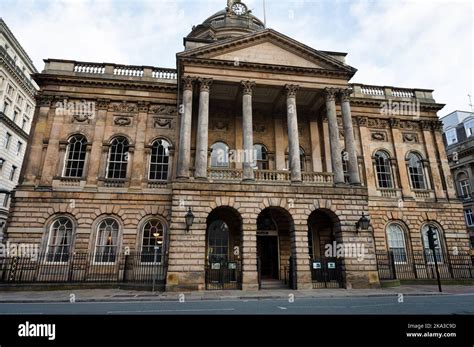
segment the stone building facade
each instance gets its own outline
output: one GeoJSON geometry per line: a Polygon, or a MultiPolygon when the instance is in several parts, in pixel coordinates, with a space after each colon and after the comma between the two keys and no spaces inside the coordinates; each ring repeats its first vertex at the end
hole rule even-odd
{"type": "Polygon", "coordinates": [[[435,113],[444,106],[435,102],[431,90],[373,86],[348,83],[357,70],[345,63],[345,53],[315,50],[267,27],[238,1],[230,2],[227,8],[208,18],[185,38],[185,50],[177,55],[177,69],[57,60],[46,60],[45,70],[34,77],[41,88],[35,115],[34,128],[22,181],[14,196],[8,239],[14,242],[35,242],[54,259],[67,263],[64,252],[119,252],[155,249],[166,264],[166,290],[206,289],[210,272],[238,263],[242,290],[257,290],[262,279],[282,280],[288,277],[298,289],[313,288],[314,273],[330,244],[353,245],[364,251],[360,258],[346,254],[337,261],[346,288],[379,287],[376,252],[395,248],[406,255],[428,248],[423,238],[428,224],[438,231],[443,252],[470,249],[461,204],[457,201],[443,144],[441,124],[435,113]],[[371,218],[368,230],[357,226],[363,215],[371,218]],[[188,226],[185,216],[191,210],[195,220],[188,226]]]}
{"type": "Polygon", "coordinates": [[[6,231],[11,192],[18,183],[29,136],[35,105],[35,95],[38,88],[30,75],[37,72],[31,60],[4,21],[0,17],[0,136],[1,140],[0,145],[0,242],[3,238],[3,235],[6,231]]]}
{"type": "Polygon", "coordinates": [[[443,134],[448,158],[458,197],[463,204],[466,223],[470,235],[471,243],[471,248],[474,248],[474,200],[472,192],[472,188],[474,184],[474,152],[474,113],[465,111],[455,111],[441,118],[443,125],[443,134]]]}

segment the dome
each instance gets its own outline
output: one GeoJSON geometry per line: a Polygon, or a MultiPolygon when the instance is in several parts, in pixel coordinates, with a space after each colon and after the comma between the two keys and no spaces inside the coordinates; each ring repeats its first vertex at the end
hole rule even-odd
{"type": "Polygon", "coordinates": [[[264,30],[265,26],[263,22],[252,14],[250,10],[240,15],[235,14],[228,6],[227,8],[217,12],[208,18],[200,25],[193,27],[192,31],[185,39],[191,39],[210,40],[214,41],[244,35],[253,32],[264,30]]]}

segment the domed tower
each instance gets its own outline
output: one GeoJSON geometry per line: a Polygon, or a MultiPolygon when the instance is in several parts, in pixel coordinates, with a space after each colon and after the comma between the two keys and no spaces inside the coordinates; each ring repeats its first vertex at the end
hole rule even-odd
{"type": "Polygon", "coordinates": [[[190,34],[184,39],[185,49],[190,49],[198,47],[221,40],[241,36],[250,33],[260,31],[265,29],[265,25],[261,20],[254,16],[244,3],[239,0],[228,0],[226,8],[216,13],[208,18],[200,25],[194,26],[190,34]]]}

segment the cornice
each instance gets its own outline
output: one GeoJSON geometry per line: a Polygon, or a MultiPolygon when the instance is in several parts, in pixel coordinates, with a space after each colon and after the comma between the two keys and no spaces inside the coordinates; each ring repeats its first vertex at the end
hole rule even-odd
{"type": "Polygon", "coordinates": [[[311,68],[300,67],[259,63],[247,62],[239,62],[239,66],[235,66],[235,62],[226,60],[204,58],[188,57],[179,57],[180,61],[200,65],[207,65],[225,67],[229,69],[242,71],[242,68],[248,68],[257,71],[263,71],[267,72],[269,71],[282,73],[300,73],[305,75],[320,76],[340,76],[349,79],[351,74],[345,71],[311,68]]]}
{"type": "Polygon", "coordinates": [[[6,115],[2,112],[0,112],[0,122],[2,122],[4,123],[12,129],[16,134],[20,136],[26,141],[28,141],[29,135],[14,122],[6,115]]]}
{"type": "Polygon", "coordinates": [[[49,83],[55,85],[64,85],[83,86],[103,88],[110,88],[121,89],[126,88],[138,90],[147,90],[170,91],[177,92],[178,88],[176,83],[163,83],[156,81],[141,81],[135,80],[131,81],[123,80],[106,79],[94,77],[74,76],[47,74],[42,73],[35,75],[38,82],[45,83],[49,83]]]}
{"type": "Polygon", "coordinates": [[[29,82],[25,82],[25,77],[20,75],[16,68],[13,67],[9,61],[5,59],[1,54],[0,57],[0,66],[2,66],[14,77],[15,81],[19,83],[22,87],[22,91],[27,93],[31,98],[34,98],[37,92],[32,83],[28,81],[29,82]]]}

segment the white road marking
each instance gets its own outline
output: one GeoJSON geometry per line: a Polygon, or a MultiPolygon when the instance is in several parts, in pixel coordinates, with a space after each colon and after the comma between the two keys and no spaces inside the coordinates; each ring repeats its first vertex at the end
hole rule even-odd
{"type": "Polygon", "coordinates": [[[192,309],[174,310],[170,309],[166,310],[146,310],[126,311],[108,311],[107,314],[128,313],[150,313],[171,312],[196,312],[217,311],[233,311],[236,309],[230,308],[225,308],[223,309],[192,309]]]}
{"type": "Polygon", "coordinates": [[[288,308],[284,307],[278,306],[277,307],[282,310],[286,310],[288,308]]]}

